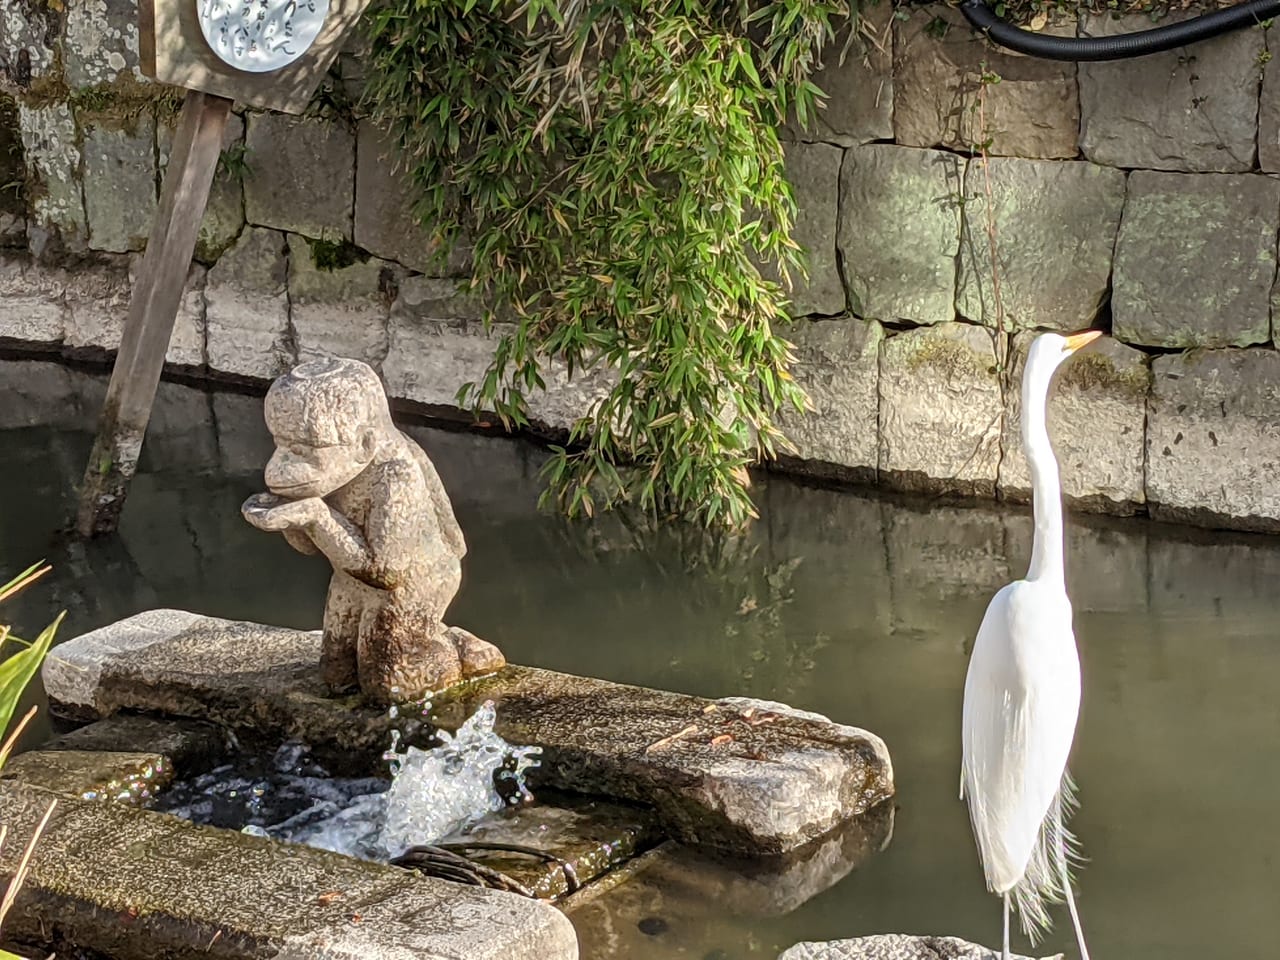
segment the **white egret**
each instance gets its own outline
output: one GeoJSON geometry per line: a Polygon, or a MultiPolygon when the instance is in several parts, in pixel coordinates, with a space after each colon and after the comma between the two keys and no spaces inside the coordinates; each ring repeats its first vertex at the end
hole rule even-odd
{"type": "Polygon", "coordinates": [[[1033,551],[1027,576],[998,590],[987,609],[976,638],[966,678],[963,711],[961,798],[966,800],[988,888],[1003,898],[1003,960],[1009,960],[1009,900],[1014,899],[1023,929],[1033,940],[1050,926],[1045,903],[1067,901],[1082,959],[1089,959],[1072,892],[1068,864],[1074,840],[1063,823],[1075,800],[1067,763],[1077,722],[1081,689],[1080,668],[1064,574],[1062,498],[1058,466],[1048,435],[1046,416],[1048,390],[1054,373],[1072,354],[1101,335],[1097,330],[1069,336],[1043,334],[1030,345],[1022,380],[1021,433],[1032,480],[1034,519],[1033,551]]]}

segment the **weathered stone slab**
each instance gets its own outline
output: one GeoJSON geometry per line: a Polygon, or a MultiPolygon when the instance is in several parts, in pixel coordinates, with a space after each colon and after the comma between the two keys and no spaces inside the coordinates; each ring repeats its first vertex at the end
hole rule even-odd
{"type": "Polygon", "coordinates": [[[121,257],[79,267],[67,271],[65,295],[68,308],[65,341],[67,347],[113,351],[118,348],[128,312],[131,293],[127,260],[121,257]]]}
{"type": "MultiPolygon", "coordinates": [[[[1075,158],[1080,111],[1075,64],[1021,56],[990,44],[974,31],[956,7],[936,4],[909,8],[909,16],[896,22],[894,52],[895,77],[893,119],[897,143],[923,147],[945,146],[970,151],[985,143],[988,154],[1037,158],[1075,158]],[[998,82],[983,80],[994,75],[998,82]]],[[[1045,34],[1075,35],[1075,21],[1065,19],[1042,30],[1045,34]]]]}
{"type": "Polygon", "coordinates": [[[894,75],[893,60],[892,4],[878,3],[859,8],[859,35],[842,59],[844,39],[832,44],[822,51],[823,63],[809,78],[827,95],[825,103],[807,125],[803,125],[793,116],[780,133],[788,139],[803,142],[815,141],[852,146],[872,141],[893,139],[894,75]]]}
{"type": "Polygon", "coordinates": [[[139,71],[138,0],[81,0],[67,5],[63,44],[63,57],[66,81],[74,89],[109,83],[123,75],[132,79],[142,79],[139,71]]]}
{"type": "Polygon", "coordinates": [[[5,767],[0,779],[15,780],[31,786],[86,800],[102,800],[138,804],[153,796],[173,781],[174,771],[164,755],[156,753],[58,750],[34,750],[15,756],[5,767]]]}
{"type": "Polygon", "coordinates": [[[295,359],[289,321],[286,242],[284,235],[274,231],[251,227],[245,229],[238,240],[209,271],[205,292],[206,312],[207,361],[211,369],[254,378],[269,379],[279,375],[291,366],[295,359]]]}
{"type": "MultiPolygon", "coordinates": [[[[838,224],[840,177],[844,150],[828,144],[795,143],[786,146],[786,174],[795,191],[797,211],[791,237],[804,248],[808,279],[793,275],[790,295],[792,316],[835,315],[845,312],[845,293],[837,259],[836,241],[838,224]]],[[[777,271],[768,265],[764,274],[778,280],[777,271]]]]}
{"type": "Polygon", "coordinates": [[[378,369],[388,350],[387,320],[390,304],[397,294],[401,271],[395,264],[372,258],[358,259],[350,265],[327,269],[318,267],[308,241],[295,235],[289,239],[289,276],[290,316],[295,334],[299,362],[327,355],[358,359],[378,369]]]}
{"type": "Polygon", "coordinates": [[[1139,171],[1129,177],[1129,194],[1118,238],[1115,259],[1113,309],[1115,337],[1133,343],[1162,347],[1243,346],[1270,340],[1270,286],[1276,270],[1277,225],[1280,221],[1280,182],[1264,176],[1190,175],[1139,171]]]}
{"type": "MultiPolygon", "coordinates": [[[[206,362],[205,352],[206,320],[205,290],[208,271],[198,263],[193,263],[189,269],[166,355],[166,363],[194,367],[203,366],[206,362]]],[[[129,263],[129,286],[133,289],[142,261],[142,254],[131,256],[129,263]]]]}
{"type": "Polygon", "coordinates": [[[50,73],[55,65],[54,49],[57,45],[60,22],[58,10],[43,4],[5,3],[0,9],[0,91],[13,96],[19,96],[30,90],[32,86],[50,73]]]}
{"type": "Polygon", "coordinates": [[[1270,349],[1204,350],[1158,357],[1153,361],[1153,384],[1147,438],[1147,497],[1153,517],[1184,522],[1219,524],[1235,528],[1280,532],[1280,442],[1274,426],[1280,419],[1280,354],[1270,349]]]}
{"type": "MultiPolygon", "coordinates": [[[[1080,148],[1089,160],[1113,166],[1159,170],[1237,172],[1253,168],[1259,104],[1260,63],[1264,48],[1264,35],[1259,29],[1238,30],[1188,47],[1131,59],[1079,64],[1081,113],[1080,148]]],[[[1151,28],[1151,18],[1141,14],[1117,17],[1104,13],[1083,17],[1080,32],[1082,36],[1114,36],[1151,28]]],[[[1193,11],[1168,16],[1166,23],[1196,15],[1193,11]]]]}
{"type": "Polygon", "coordinates": [[[892,145],[870,144],[847,150],[841,181],[841,214],[839,236],[850,308],[858,316],[882,320],[908,320],[920,323],[948,322],[954,318],[955,263],[958,248],[962,161],[953,155],[892,145]]]}
{"type": "Polygon", "coordinates": [[[121,713],[77,728],[44,744],[42,751],[104,752],[111,754],[129,754],[144,750],[162,756],[179,775],[187,775],[194,768],[208,765],[232,749],[232,740],[225,732],[209,724],[190,720],[164,719],[136,714],[121,713]]]}
{"type": "Polygon", "coordinates": [[[805,470],[854,480],[873,481],[878,465],[877,417],[878,404],[879,350],[885,334],[877,322],[850,317],[819,322],[800,322],[783,333],[795,343],[796,360],[791,368],[798,384],[807,392],[814,410],[803,415],[787,409],[778,418],[786,436],[794,443],[805,470]]]}
{"type": "MultiPolygon", "coordinates": [[[[777,708],[703,699],[528,668],[507,667],[496,675],[456,687],[434,698],[430,723],[453,731],[487,699],[497,702],[497,732],[512,743],[543,746],[543,762],[533,779],[535,786],[606,795],[655,805],[667,830],[686,841],[759,855],[790,851],[875,806],[893,793],[892,767],[883,741],[865,731],[777,708]]],[[[431,732],[418,721],[393,720],[383,711],[327,697],[319,676],[320,634],[205,618],[166,630],[152,613],[135,628],[129,619],[59,645],[57,665],[44,668],[45,685],[53,703],[106,714],[121,709],[156,710],[280,737],[303,736],[313,746],[332,746],[376,760],[388,741],[392,723],[404,729],[406,743],[422,742],[431,732]]]]}
{"type": "Polygon", "coordinates": [[[357,129],[354,231],[355,243],[379,257],[393,261],[430,276],[464,276],[468,271],[470,252],[465,244],[459,244],[442,262],[433,258],[434,246],[427,232],[415,218],[413,211],[421,196],[404,170],[397,167],[398,150],[393,139],[371,121],[362,120],[357,129]]]}
{"type": "Polygon", "coordinates": [[[510,851],[474,849],[465,851],[468,857],[516,880],[541,899],[556,899],[572,892],[659,843],[662,838],[654,814],[646,808],[599,799],[541,792],[534,805],[513,811],[507,815],[487,818],[466,829],[463,835],[447,838],[444,844],[479,843],[518,845],[555,854],[563,863],[544,861],[510,851]]]}
{"type": "MultiPolygon", "coordinates": [[[[195,827],[169,817],[127,807],[65,798],[25,785],[0,782],[0,819],[13,839],[29,837],[51,800],[59,799],[5,933],[15,937],[60,938],[126,960],[195,955],[224,960],[248,956],[269,956],[284,960],[403,960],[577,960],[577,942],[571,923],[554,907],[509,893],[414,876],[401,869],[216,829],[195,827]],[[194,863],[206,866],[192,883],[194,863]]],[[[0,856],[0,875],[6,881],[16,869],[22,843],[9,842],[0,856]]]]}
{"type": "Polygon", "coordinates": [[[995,261],[1005,330],[1037,327],[1073,331],[1090,325],[1109,296],[1112,257],[1125,199],[1125,175],[1119,171],[1087,163],[996,158],[970,161],[963,217],[963,233],[960,247],[957,310],[963,317],[995,327],[999,313],[995,297],[990,230],[995,234],[995,261]]]}
{"type": "MultiPolygon", "coordinates": [[[[245,123],[239,115],[231,113],[228,118],[223,140],[223,154],[216,169],[197,239],[195,258],[211,265],[238,237],[245,224],[243,184],[243,175],[249,160],[240,149],[244,143],[245,123]]],[[[162,174],[168,165],[174,131],[173,127],[163,124],[157,127],[157,145],[158,161],[162,174]]]]}
{"type": "MultiPolygon", "coordinates": [[[[1074,505],[1109,513],[1128,512],[1146,500],[1144,471],[1146,406],[1152,380],[1147,356],[1110,338],[1104,338],[1073,358],[1057,375],[1048,404],[1049,433],[1059,462],[1063,495],[1074,505]]],[[[999,487],[1006,499],[1028,501],[1031,495],[1031,481],[1021,437],[1021,390],[1010,388],[1003,432],[999,487]]],[[[1010,384],[1020,384],[1028,349],[1038,334],[1027,331],[1014,337],[1011,359],[1010,384]]]]}
{"type": "Polygon", "coordinates": [[[887,337],[880,350],[879,469],[884,482],[900,489],[967,493],[993,497],[999,460],[1003,404],[993,332],[970,324],[950,323],[906,331],[887,337]]]}
{"type": "Polygon", "coordinates": [[[85,210],[88,224],[88,243],[91,249],[120,253],[143,249],[150,231],[157,204],[154,123],[150,115],[143,113],[127,129],[95,119],[82,121],[84,161],[83,185],[85,210]]]}
{"type": "Polygon", "coordinates": [[[314,117],[293,117],[273,113],[250,113],[246,137],[248,168],[244,181],[245,213],[247,222],[329,241],[351,240],[355,170],[355,135],[344,125],[314,117]]]}
{"type": "Polygon", "coordinates": [[[55,229],[68,240],[84,237],[88,234],[79,177],[81,158],[76,127],[69,108],[64,102],[35,107],[19,102],[19,121],[25,159],[32,177],[32,212],[34,221],[42,227],[55,229]]]}
{"type": "Polygon", "coordinates": [[[460,293],[455,280],[412,277],[402,282],[399,295],[392,308],[389,321],[389,347],[383,366],[383,375],[389,395],[432,406],[455,408],[457,391],[466,382],[480,382],[492,357],[497,340],[485,332],[480,321],[484,313],[481,305],[460,293]]]}
{"type": "Polygon", "coordinates": [[[35,343],[58,343],[64,338],[68,320],[68,310],[63,300],[66,278],[62,271],[48,269],[22,254],[10,255],[0,255],[0,337],[35,343]]]}
{"type": "MultiPolygon", "coordinates": [[[[1259,108],[1257,138],[1259,167],[1266,172],[1280,172],[1280,66],[1272,52],[1264,66],[1259,108]]],[[[1280,32],[1272,26],[1267,28],[1264,35],[1268,51],[1273,51],[1280,43],[1280,32]]]]}
{"type": "MultiPolygon", "coordinates": [[[[988,960],[999,955],[999,951],[951,937],[915,936],[893,934],[834,941],[798,943],[781,954],[777,960],[988,960]]],[[[1063,960],[1059,954],[1045,960],[1063,960]]],[[[1015,955],[1014,960],[1030,960],[1020,955],[1015,955]]]]}

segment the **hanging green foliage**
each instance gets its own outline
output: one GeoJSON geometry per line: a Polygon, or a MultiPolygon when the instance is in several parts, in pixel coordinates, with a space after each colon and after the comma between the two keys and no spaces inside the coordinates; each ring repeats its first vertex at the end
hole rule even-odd
{"type": "Polygon", "coordinates": [[[546,466],[547,496],[572,515],[625,503],[656,513],[737,526],[753,515],[747,468],[786,444],[775,421],[780,408],[803,409],[806,399],[789,374],[790,346],[778,330],[788,319],[783,285],[761,275],[761,263],[785,283],[802,273],[802,253],[789,236],[796,210],[776,130],[786,115],[807,122],[821,95],[809,78],[823,49],[848,22],[848,3],[799,1],[716,3],[705,0],[528,0],[519,7],[496,0],[383,0],[368,18],[373,50],[365,99],[375,119],[390,128],[421,197],[416,213],[447,249],[465,238],[473,248],[473,286],[491,306],[487,320],[500,336],[486,376],[460,393],[462,403],[493,411],[509,426],[527,424],[527,400],[553,370],[592,374],[611,387],[573,426],[569,441],[546,466]]]}

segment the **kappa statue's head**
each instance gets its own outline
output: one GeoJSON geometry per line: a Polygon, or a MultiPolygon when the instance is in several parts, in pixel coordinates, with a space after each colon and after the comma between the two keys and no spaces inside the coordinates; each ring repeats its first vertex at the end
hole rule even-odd
{"type": "Polygon", "coordinates": [[[327,358],[304,362],[274,382],[265,400],[265,420],[277,447],[265,469],[265,483],[271,492],[288,498],[323,497],[353,480],[372,462],[381,444],[394,433],[386,396],[377,374],[367,364],[351,359],[327,358]]]}

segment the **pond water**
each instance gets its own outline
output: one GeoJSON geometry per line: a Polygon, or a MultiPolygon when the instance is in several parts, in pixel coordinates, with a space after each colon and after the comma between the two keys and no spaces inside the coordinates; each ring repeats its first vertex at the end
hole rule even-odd
{"type": "MultiPolygon", "coordinates": [[[[795,941],[884,932],[946,933],[994,943],[999,935],[999,906],[983,887],[958,786],[960,704],[969,644],[992,590],[1023,573],[1030,548],[1030,517],[1022,511],[900,503],[769,479],[758,489],[762,518],[746,540],[715,552],[696,531],[631,532],[613,521],[579,527],[536,512],[540,451],[526,444],[411,426],[438,466],[468,539],[465,584],[449,618],[498,643],[517,662],[710,696],[738,694],[783,700],[880,733],[893,754],[899,792],[891,843],[845,879],[785,916],[735,915],[715,890],[688,891],[680,917],[614,918],[583,928],[583,960],[770,958],[795,941]]],[[[1141,521],[1105,521],[1070,517],[1068,572],[1085,675],[1083,712],[1073,763],[1083,805],[1074,822],[1089,861],[1081,871],[1081,909],[1095,956],[1132,960],[1270,957],[1280,858],[1274,811],[1280,780],[1280,640],[1275,631],[1280,539],[1205,534],[1141,521]]],[[[105,379],[37,361],[0,361],[0,573],[10,574],[43,556],[56,566],[49,580],[4,612],[29,634],[66,608],[66,637],[157,605],[312,629],[319,624],[328,568],[242,522],[238,505],[256,490],[270,449],[257,398],[164,384],[119,537],[83,546],[63,538],[105,379]]],[[[1045,953],[1071,948],[1069,923],[1061,912],[1045,953]]]]}

